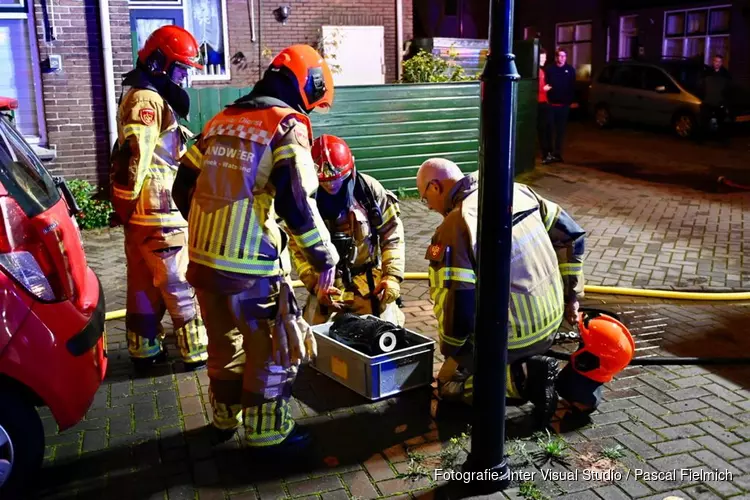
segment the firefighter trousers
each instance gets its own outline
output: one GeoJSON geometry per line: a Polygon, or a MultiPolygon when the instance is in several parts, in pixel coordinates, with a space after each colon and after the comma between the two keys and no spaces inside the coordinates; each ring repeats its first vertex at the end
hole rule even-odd
{"type": "MultiPolygon", "coordinates": [[[[261,278],[256,280],[251,289],[232,295],[226,295],[202,289],[196,289],[206,325],[209,340],[207,369],[209,378],[209,397],[212,408],[214,427],[225,430],[234,429],[240,425],[244,425],[247,445],[253,447],[273,446],[284,440],[294,429],[295,423],[291,415],[290,403],[292,387],[297,374],[297,367],[285,369],[272,361],[272,333],[278,311],[279,287],[279,278],[261,278]]],[[[290,301],[296,300],[290,288],[290,301]]]]}
{"type": "Polygon", "coordinates": [[[126,323],[128,350],[131,357],[137,359],[153,358],[161,354],[165,333],[161,323],[165,313],[169,312],[181,358],[186,363],[195,363],[207,360],[207,336],[194,290],[185,279],[188,261],[186,229],[133,226],[126,226],[125,231],[125,249],[127,265],[127,290],[126,323]]]}
{"type": "MultiPolygon", "coordinates": [[[[527,347],[520,351],[509,351],[506,372],[506,385],[505,390],[506,396],[512,404],[519,405],[529,402],[529,394],[540,387],[528,387],[531,385],[544,383],[536,374],[530,374],[527,361],[534,356],[543,355],[551,346],[555,336],[551,336],[527,347]]],[[[446,358],[437,376],[438,390],[440,397],[446,400],[462,402],[473,405],[473,384],[475,369],[473,349],[467,349],[464,353],[446,358]]],[[[538,368],[535,363],[534,370],[538,368]]]]}

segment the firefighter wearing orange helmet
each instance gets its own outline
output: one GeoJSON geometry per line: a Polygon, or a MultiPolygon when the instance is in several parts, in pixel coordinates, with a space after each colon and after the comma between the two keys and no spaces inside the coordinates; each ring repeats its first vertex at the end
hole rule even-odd
{"type": "Polygon", "coordinates": [[[311,324],[324,323],[338,312],[351,312],[357,314],[372,314],[403,327],[405,319],[396,302],[400,297],[400,284],[403,280],[405,261],[404,229],[396,196],[375,179],[356,170],[354,157],[344,139],[330,135],[322,135],[314,141],[312,151],[320,185],[316,198],[318,208],[332,236],[332,240],[340,257],[334,288],[320,302],[314,292],[318,282],[318,274],[306,260],[300,248],[291,240],[290,245],[292,259],[300,279],[309,291],[304,318],[311,324]]]}
{"type": "Polygon", "coordinates": [[[312,133],[309,112],[329,110],[334,100],[333,76],[325,60],[309,45],[293,45],[277,54],[253,90],[221,111],[206,124],[198,140],[183,158],[172,195],[189,222],[190,238],[189,243],[190,261],[187,277],[196,290],[209,335],[209,396],[213,412],[213,425],[222,439],[232,436],[238,426],[244,425],[246,443],[251,449],[280,451],[305,447],[310,441],[309,431],[295,424],[289,400],[299,365],[317,354],[315,340],[296,303],[288,272],[290,265],[286,234],[276,222],[280,217],[306,262],[321,275],[318,293],[325,294],[331,286],[338,256],[313,198],[319,185],[310,151],[312,133]]]}
{"type": "Polygon", "coordinates": [[[127,272],[127,300],[126,327],[129,354],[136,365],[150,364],[165,357],[166,351],[163,345],[164,331],[160,322],[167,311],[171,317],[181,358],[188,367],[201,367],[207,359],[207,337],[194,292],[185,277],[188,262],[187,245],[187,223],[178,210],[170,195],[180,158],[186,150],[187,137],[178,120],[187,116],[189,105],[188,94],[181,88],[190,68],[203,69],[198,62],[198,44],[192,35],[180,27],[171,25],[159,28],[151,34],[140,51],[135,69],[125,75],[118,113],[118,140],[113,149],[111,167],[111,197],[115,211],[115,222],[124,225],[127,272]]]}

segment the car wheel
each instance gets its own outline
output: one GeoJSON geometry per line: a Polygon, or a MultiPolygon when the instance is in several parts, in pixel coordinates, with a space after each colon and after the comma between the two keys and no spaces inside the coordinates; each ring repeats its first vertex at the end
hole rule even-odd
{"type": "Polygon", "coordinates": [[[694,137],[696,132],[696,122],[693,116],[687,113],[681,113],[675,117],[673,126],[676,134],[680,137],[685,139],[694,137]]]}
{"type": "Polygon", "coordinates": [[[34,406],[28,403],[16,394],[9,392],[0,392],[0,499],[29,498],[24,494],[24,490],[30,479],[37,473],[41,466],[44,453],[44,432],[41,420],[34,406]]]}
{"type": "Polygon", "coordinates": [[[611,114],[607,106],[603,105],[599,105],[595,111],[595,122],[598,127],[602,129],[607,128],[611,125],[611,114]]]}

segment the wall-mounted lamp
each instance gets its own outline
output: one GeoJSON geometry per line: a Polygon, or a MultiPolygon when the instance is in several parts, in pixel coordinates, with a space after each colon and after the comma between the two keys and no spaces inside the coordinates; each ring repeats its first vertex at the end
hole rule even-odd
{"type": "Polygon", "coordinates": [[[276,9],[272,11],[274,15],[276,20],[284,25],[285,25],[291,13],[291,8],[288,6],[280,6],[276,9]]]}

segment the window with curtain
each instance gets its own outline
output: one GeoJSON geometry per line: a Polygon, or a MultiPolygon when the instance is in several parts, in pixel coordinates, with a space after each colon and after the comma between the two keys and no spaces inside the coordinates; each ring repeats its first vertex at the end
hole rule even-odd
{"type": "MultiPolygon", "coordinates": [[[[556,25],[556,46],[565,50],[568,57],[568,63],[576,69],[577,80],[591,80],[592,46],[592,23],[589,21],[565,23],[556,25]]],[[[549,56],[549,60],[553,61],[553,56],[549,56]]]]}
{"type": "Polygon", "coordinates": [[[204,67],[203,71],[191,70],[192,81],[213,80],[226,80],[230,79],[228,48],[228,41],[225,33],[227,20],[226,0],[129,0],[131,19],[131,29],[134,34],[134,43],[140,47],[151,32],[163,25],[174,24],[184,27],[194,35],[200,46],[200,60],[204,67]]]}
{"type": "Polygon", "coordinates": [[[36,41],[29,27],[28,5],[22,0],[0,0],[0,69],[0,96],[18,99],[18,108],[15,113],[17,126],[21,133],[32,143],[44,142],[44,131],[40,124],[41,105],[39,101],[41,97],[37,95],[37,90],[41,88],[41,77],[36,50],[36,41]]]}
{"type": "Polygon", "coordinates": [[[730,53],[729,35],[730,31],[730,6],[725,6],[708,8],[666,12],[662,54],[666,57],[677,57],[694,58],[708,65],[715,54],[720,54],[724,57],[725,65],[729,67],[730,53]]]}

